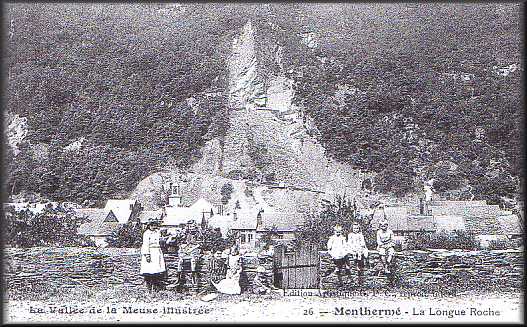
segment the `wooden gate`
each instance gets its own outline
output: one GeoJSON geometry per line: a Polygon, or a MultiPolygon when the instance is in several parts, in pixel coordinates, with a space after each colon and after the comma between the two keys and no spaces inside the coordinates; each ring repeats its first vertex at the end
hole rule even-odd
{"type": "Polygon", "coordinates": [[[319,270],[320,260],[318,250],[313,246],[303,246],[293,252],[287,252],[285,246],[279,246],[275,248],[274,262],[275,270],[275,286],[284,289],[311,289],[319,287],[319,270]]]}

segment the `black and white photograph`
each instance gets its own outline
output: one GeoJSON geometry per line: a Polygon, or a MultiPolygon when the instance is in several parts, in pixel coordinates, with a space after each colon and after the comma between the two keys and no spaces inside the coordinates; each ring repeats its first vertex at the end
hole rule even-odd
{"type": "Polygon", "coordinates": [[[523,37],[524,7],[522,2],[178,2],[11,2],[2,4],[2,289],[3,323],[452,323],[523,323],[524,261],[524,160],[523,37]]]}

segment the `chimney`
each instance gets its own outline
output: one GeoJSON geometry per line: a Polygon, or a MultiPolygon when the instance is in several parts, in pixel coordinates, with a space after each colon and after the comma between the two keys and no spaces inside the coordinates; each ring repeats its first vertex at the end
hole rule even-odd
{"type": "Polygon", "coordinates": [[[264,210],[262,209],[260,209],[257,215],[257,219],[256,217],[257,223],[257,228],[261,226],[262,226],[263,222],[262,215],[263,212],[264,214],[264,210]]]}
{"type": "Polygon", "coordinates": [[[235,212],[233,212],[233,220],[236,221],[237,219],[237,213],[235,212]]]}

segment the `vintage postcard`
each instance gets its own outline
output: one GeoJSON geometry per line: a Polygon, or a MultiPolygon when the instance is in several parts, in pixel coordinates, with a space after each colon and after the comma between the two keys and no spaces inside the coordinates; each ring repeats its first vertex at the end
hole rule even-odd
{"type": "Polygon", "coordinates": [[[524,193],[522,64],[522,3],[311,3],[225,3],[203,2],[159,3],[59,3],[15,2],[3,4],[3,220],[3,323],[203,322],[430,323],[523,323],[524,261],[524,193]]]}

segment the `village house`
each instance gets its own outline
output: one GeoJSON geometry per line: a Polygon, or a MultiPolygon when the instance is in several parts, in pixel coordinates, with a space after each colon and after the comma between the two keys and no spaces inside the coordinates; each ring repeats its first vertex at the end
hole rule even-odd
{"type": "Polygon", "coordinates": [[[507,210],[503,210],[497,205],[490,205],[484,200],[478,201],[431,201],[425,208],[424,213],[422,205],[418,214],[411,208],[400,206],[388,206],[383,209],[376,210],[371,223],[372,229],[377,229],[381,220],[385,218],[388,222],[389,228],[393,230],[397,242],[404,244],[405,239],[410,235],[419,232],[431,233],[442,232],[451,233],[455,231],[465,231],[475,236],[482,246],[488,246],[491,241],[520,238],[522,234],[521,223],[518,216],[507,210]]]}
{"type": "Polygon", "coordinates": [[[183,227],[191,220],[203,228],[206,227],[209,221],[215,214],[216,210],[216,206],[215,206],[203,198],[200,198],[189,207],[179,206],[181,202],[177,201],[170,201],[168,205],[163,208],[162,213],[162,226],[166,227],[169,230],[174,230],[174,231],[183,227]],[[171,204],[177,204],[175,205],[169,205],[171,204]]]}
{"type": "Polygon", "coordinates": [[[420,215],[410,214],[408,207],[397,207],[386,207],[383,209],[375,210],[370,225],[374,230],[378,229],[381,221],[385,218],[388,222],[388,226],[394,233],[396,243],[404,244],[407,237],[412,234],[419,232],[432,233],[436,231],[433,217],[429,215],[420,215]]]}
{"type": "Polygon", "coordinates": [[[83,209],[76,209],[75,213],[77,217],[84,218],[88,220],[80,226],[77,231],[79,235],[83,235],[88,237],[93,241],[97,247],[105,247],[108,245],[107,241],[107,237],[117,230],[121,224],[112,210],[97,208],[87,208],[83,209]]]}
{"type": "Polygon", "coordinates": [[[122,199],[111,199],[107,201],[104,209],[113,211],[119,222],[119,223],[123,224],[128,222],[139,215],[139,213],[142,209],[141,204],[136,200],[126,199],[120,200],[122,199]]]}
{"type": "Polygon", "coordinates": [[[207,225],[208,227],[214,229],[219,229],[223,238],[227,238],[230,230],[234,222],[233,215],[224,215],[216,214],[212,216],[208,219],[207,225]]]}
{"type": "Polygon", "coordinates": [[[236,234],[237,243],[242,247],[251,250],[261,247],[264,236],[270,236],[271,239],[280,240],[292,240],[296,238],[296,232],[303,222],[304,218],[301,213],[285,212],[267,212],[255,208],[251,209],[239,210],[233,213],[233,222],[230,229],[236,234]]]}
{"type": "Polygon", "coordinates": [[[167,193],[167,205],[161,211],[162,226],[168,229],[169,232],[175,232],[185,226],[190,220],[194,221],[197,225],[203,228],[207,227],[215,228],[219,228],[225,237],[232,221],[229,216],[224,214],[224,208],[223,204],[212,203],[202,197],[197,197],[194,195],[188,194],[184,200],[181,190],[180,183],[176,181],[166,183],[164,187],[167,193]],[[192,199],[196,199],[192,204],[188,204],[192,199]]]}

